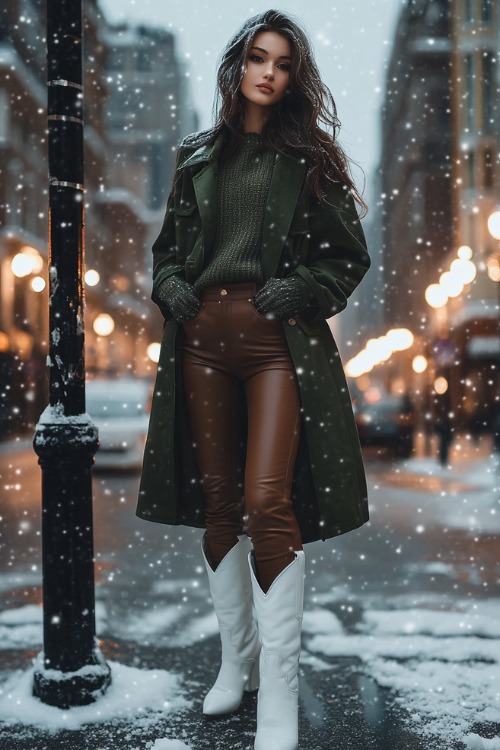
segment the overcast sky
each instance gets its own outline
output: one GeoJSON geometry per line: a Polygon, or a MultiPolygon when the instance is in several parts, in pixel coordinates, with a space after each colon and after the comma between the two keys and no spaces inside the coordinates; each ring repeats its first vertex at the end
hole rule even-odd
{"type": "MultiPolygon", "coordinates": [[[[247,18],[270,7],[292,13],[301,20],[312,41],[317,62],[323,79],[333,93],[341,122],[340,141],[350,157],[360,164],[366,174],[368,184],[365,196],[371,204],[373,199],[370,187],[371,175],[379,157],[379,113],[383,95],[386,68],[391,49],[396,22],[400,9],[408,0],[309,0],[291,0],[277,4],[255,3],[250,7],[242,0],[223,0],[187,3],[183,0],[101,0],[101,6],[111,22],[127,20],[170,28],[178,37],[178,55],[188,62],[194,102],[199,114],[201,128],[210,127],[214,92],[217,59],[229,38],[247,18]]],[[[358,185],[363,177],[355,172],[358,185]]]]}

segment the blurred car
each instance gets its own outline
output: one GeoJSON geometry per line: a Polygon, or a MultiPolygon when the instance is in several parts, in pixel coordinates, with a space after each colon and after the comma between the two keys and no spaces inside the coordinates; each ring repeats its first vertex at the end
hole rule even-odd
{"type": "Polygon", "coordinates": [[[354,412],[361,445],[375,445],[388,447],[401,457],[407,458],[411,456],[413,450],[415,419],[414,409],[408,395],[397,395],[383,394],[376,400],[356,399],[354,412]]]}
{"type": "Polygon", "coordinates": [[[86,383],[86,410],[98,428],[100,446],[96,456],[96,469],[116,469],[137,470],[141,468],[148,426],[152,386],[149,381],[131,378],[119,378],[117,379],[99,379],[91,380],[86,383]]]}

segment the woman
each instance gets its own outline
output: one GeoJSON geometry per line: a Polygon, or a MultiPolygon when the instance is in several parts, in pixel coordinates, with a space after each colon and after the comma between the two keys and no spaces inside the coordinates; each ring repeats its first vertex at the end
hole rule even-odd
{"type": "Polygon", "coordinates": [[[185,138],[178,151],[175,176],[161,233],[154,244],[153,296],[166,318],[137,512],[142,518],[167,524],[184,524],[206,528],[202,549],[222,641],[222,663],[216,682],[204,700],[203,713],[209,717],[237,710],[244,691],[259,688],[255,750],[291,750],[297,747],[298,665],[303,602],[304,543],[341,534],[362,525],[368,518],[364,472],[345,377],[326,319],[340,311],[370,265],[354,201],[364,206],[350,176],[347,161],[335,138],[338,122],[331,93],[321,82],[305,32],[287,15],[271,10],[249,19],[226,47],[218,71],[218,87],[222,99],[213,129],[185,138]]]}

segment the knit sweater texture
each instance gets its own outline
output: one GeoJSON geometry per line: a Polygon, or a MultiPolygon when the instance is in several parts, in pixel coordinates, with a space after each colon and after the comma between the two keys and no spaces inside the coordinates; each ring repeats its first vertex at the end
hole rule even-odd
{"type": "Polygon", "coordinates": [[[273,152],[263,147],[260,135],[256,133],[246,133],[243,142],[232,156],[220,163],[217,175],[217,229],[211,255],[207,265],[194,284],[194,288],[198,293],[204,288],[221,284],[238,283],[252,281],[262,284],[263,276],[260,258],[265,206],[269,189],[275,156],[273,152]]]}

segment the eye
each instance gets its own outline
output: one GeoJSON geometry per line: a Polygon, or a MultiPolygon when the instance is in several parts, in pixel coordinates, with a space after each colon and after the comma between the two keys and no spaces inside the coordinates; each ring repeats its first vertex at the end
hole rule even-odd
{"type": "Polygon", "coordinates": [[[259,62],[263,61],[263,59],[260,55],[254,54],[253,54],[249,56],[249,60],[253,62],[259,62]]]}
{"type": "Polygon", "coordinates": [[[291,68],[291,65],[286,63],[283,63],[278,65],[279,66],[277,67],[286,72],[289,72],[291,68]]]}

